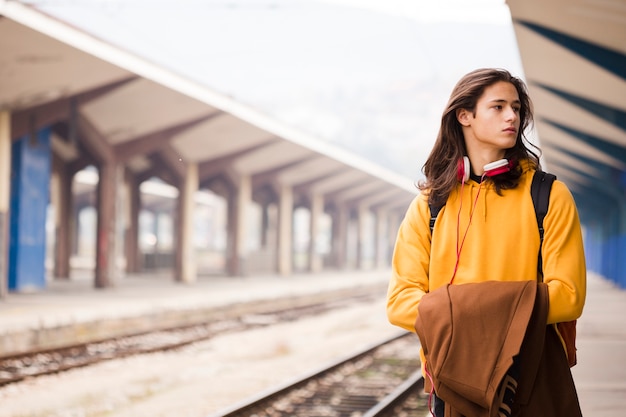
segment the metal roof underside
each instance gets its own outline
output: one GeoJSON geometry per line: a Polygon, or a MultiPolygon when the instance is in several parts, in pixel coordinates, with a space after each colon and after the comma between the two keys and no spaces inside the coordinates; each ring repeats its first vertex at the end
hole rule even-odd
{"type": "Polygon", "coordinates": [[[536,125],[543,153],[545,168],[554,173],[570,187],[583,214],[602,213],[608,208],[622,206],[626,197],[626,89],[626,1],[618,0],[595,2],[584,0],[555,0],[548,2],[537,0],[507,0],[511,13],[526,77],[535,108],[536,125]]]}

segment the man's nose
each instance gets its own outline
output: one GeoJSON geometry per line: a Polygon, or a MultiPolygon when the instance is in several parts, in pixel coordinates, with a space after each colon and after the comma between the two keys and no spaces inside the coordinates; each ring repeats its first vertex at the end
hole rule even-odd
{"type": "Polygon", "coordinates": [[[507,110],[506,115],[506,120],[509,121],[509,120],[512,121],[516,120],[518,116],[517,112],[511,107],[510,106],[507,110]]]}

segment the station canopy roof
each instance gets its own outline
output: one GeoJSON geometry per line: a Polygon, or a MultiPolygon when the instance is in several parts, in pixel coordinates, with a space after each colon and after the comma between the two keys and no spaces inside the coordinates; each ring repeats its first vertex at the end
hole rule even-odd
{"type": "Polygon", "coordinates": [[[527,80],[535,109],[535,120],[547,170],[553,172],[571,188],[580,207],[601,213],[607,204],[614,205],[625,198],[626,180],[626,0],[592,2],[584,0],[507,0],[511,13],[527,80]]]}
{"type": "Polygon", "coordinates": [[[54,125],[53,152],[68,165],[84,163],[84,151],[96,160],[112,158],[123,163],[139,177],[147,179],[166,168],[168,175],[159,175],[171,184],[184,177],[187,163],[197,163],[201,186],[219,190],[221,181],[235,181],[243,175],[249,175],[254,189],[279,191],[281,186],[293,187],[297,196],[323,195],[326,203],[403,211],[417,192],[414,181],[353,154],[295,129],[208,87],[205,83],[136,54],[49,14],[41,8],[13,1],[0,1],[0,109],[12,111],[12,136],[27,134],[35,126],[54,125]],[[77,135],[81,141],[71,140],[77,135]]]}

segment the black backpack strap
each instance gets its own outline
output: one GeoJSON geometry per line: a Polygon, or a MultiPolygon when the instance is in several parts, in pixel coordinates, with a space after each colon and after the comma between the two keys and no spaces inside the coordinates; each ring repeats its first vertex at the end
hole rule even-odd
{"type": "Polygon", "coordinates": [[[540,247],[538,257],[538,269],[541,277],[542,275],[542,255],[541,248],[544,236],[544,232],[543,221],[548,211],[551,186],[556,179],[555,175],[539,170],[535,172],[531,185],[531,195],[535,211],[540,238],[540,247]]]}
{"type": "Polygon", "coordinates": [[[429,226],[430,224],[431,237],[434,229],[434,225],[436,221],[437,217],[439,213],[443,207],[443,205],[439,205],[439,206],[434,205],[429,202],[430,214],[431,214],[430,221],[429,226]]]}

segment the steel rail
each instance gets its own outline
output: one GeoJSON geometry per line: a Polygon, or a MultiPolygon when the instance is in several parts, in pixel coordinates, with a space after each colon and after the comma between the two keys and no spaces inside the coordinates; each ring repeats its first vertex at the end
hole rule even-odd
{"type": "MultiPolygon", "coordinates": [[[[303,376],[296,378],[278,386],[269,389],[239,403],[213,414],[207,417],[235,417],[259,415],[259,411],[277,400],[287,398],[290,393],[303,389],[313,381],[320,379],[345,365],[355,362],[372,354],[382,347],[403,338],[416,337],[413,333],[403,332],[369,345],[355,353],[350,354],[335,361],[330,364],[317,369],[303,376]]],[[[421,372],[418,368],[410,377],[367,412],[374,416],[383,415],[374,413],[384,412],[407,396],[408,394],[422,383],[421,372]]],[[[338,414],[327,414],[330,415],[344,415],[337,411],[338,414]]],[[[304,414],[305,410],[299,409],[300,413],[304,414]]],[[[313,391],[311,396],[317,394],[313,391]]],[[[272,415],[280,415],[279,412],[272,415]]],[[[329,399],[325,398],[321,402],[329,399]]]]}

